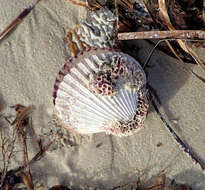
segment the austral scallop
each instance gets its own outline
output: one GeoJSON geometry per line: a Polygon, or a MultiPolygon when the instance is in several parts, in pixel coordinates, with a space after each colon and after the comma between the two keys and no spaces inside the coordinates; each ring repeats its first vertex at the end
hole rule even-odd
{"type": "Polygon", "coordinates": [[[62,122],[65,127],[81,134],[87,134],[103,132],[119,136],[124,136],[129,135],[141,128],[146,117],[148,106],[146,83],[146,76],[141,66],[135,59],[128,55],[111,49],[102,49],[92,49],[88,51],[84,51],[83,54],[74,57],[67,61],[59,73],[55,82],[54,88],[53,99],[55,107],[58,117],[62,122]]]}

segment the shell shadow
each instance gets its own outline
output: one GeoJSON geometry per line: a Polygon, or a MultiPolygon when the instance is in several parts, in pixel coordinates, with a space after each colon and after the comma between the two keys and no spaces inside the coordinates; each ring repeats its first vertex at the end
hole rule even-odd
{"type": "MultiPolygon", "coordinates": [[[[189,77],[190,74],[184,70],[184,66],[178,62],[178,60],[171,57],[160,51],[156,49],[153,53],[148,63],[145,68],[145,71],[147,75],[147,80],[149,85],[153,88],[162,104],[165,109],[165,111],[169,113],[170,112],[166,104],[170,98],[176,94],[178,90],[182,87],[189,77]]],[[[144,64],[147,58],[153,47],[153,45],[149,44],[147,41],[143,40],[134,40],[130,41],[124,41],[122,45],[124,47],[123,51],[129,54],[138,60],[142,66],[144,64]]]]}

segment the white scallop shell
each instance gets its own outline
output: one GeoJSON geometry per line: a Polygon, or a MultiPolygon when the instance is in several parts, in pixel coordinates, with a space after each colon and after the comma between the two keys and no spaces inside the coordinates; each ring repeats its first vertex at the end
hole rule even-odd
{"type": "Polygon", "coordinates": [[[94,50],[87,51],[83,54],[69,60],[60,71],[58,75],[54,86],[53,101],[59,118],[63,123],[64,126],[81,134],[87,134],[103,132],[109,133],[120,136],[128,135],[135,131],[141,127],[146,116],[148,107],[148,102],[145,89],[146,79],[145,73],[139,64],[135,59],[124,53],[106,49],[96,49],[94,50]]]}

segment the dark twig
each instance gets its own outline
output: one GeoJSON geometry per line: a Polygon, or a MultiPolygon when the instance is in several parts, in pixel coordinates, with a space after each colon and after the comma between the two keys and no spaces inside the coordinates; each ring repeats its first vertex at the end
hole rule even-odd
{"type": "Polygon", "coordinates": [[[21,23],[24,18],[30,13],[35,6],[40,0],[34,0],[33,4],[30,6],[26,8],[12,21],[7,27],[0,35],[0,40],[1,40],[15,27],[20,23],[21,23]]]}
{"type": "Polygon", "coordinates": [[[158,115],[162,121],[164,125],[168,130],[174,138],[178,145],[180,145],[180,146],[186,154],[187,155],[192,159],[192,161],[199,166],[200,166],[201,169],[204,174],[205,174],[205,165],[197,156],[189,147],[185,144],[175,132],[167,122],[159,110],[155,102],[152,97],[152,104],[158,115]]]}
{"type": "MultiPolygon", "coordinates": [[[[146,59],[143,65],[143,69],[144,69],[146,65],[147,65],[150,60],[151,56],[152,56],[154,51],[156,48],[160,43],[165,41],[168,42],[168,40],[166,40],[162,39],[164,40],[159,40],[152,49],[146,59]]],[[[194,72],[189,68],[184,67],[186,68],[184,69],[188,72],[192,74],[204,83],[205,83],[205,78],[204,78],[200,76],[194,72]]],[[[174,49],[172,49],[173,54],[176,56],[181,63],[184,63],[182,59],[177,55],[174,49]]],[[[169,39],[169,41],[174,40],[176,39],[169,39]]],[[[194,40],[189,40],[192,41],[194,40]]],[[[170,49],[172,48],[171,46],[170,49]]],[[[169,46],[169,43],[168,44],[169,46]]]]}

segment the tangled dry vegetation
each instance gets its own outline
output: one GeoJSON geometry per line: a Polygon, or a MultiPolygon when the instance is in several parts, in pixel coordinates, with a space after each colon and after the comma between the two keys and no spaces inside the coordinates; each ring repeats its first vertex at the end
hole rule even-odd
{"type": "MultiPolygon", "coordinates": [[[[32,126],[32,112],[34,108],[33,106],[27,107],[19,104],[11,107],[16,110],[16,118],[11,122],[8,117],[7,117],[0,113],[0,138],[1,154],[2,158],[1,162],[2,164],[0,170],[0,190],[13,190],[22,189],[33,190],[44,189],[43,184],[37,186],[34,182],[36,180],[32,178],[32,172],[30,166],[41,159],[51,144],[43,145],[42,140],[36,136],[35,132],[32,126]],[[22,164],[15,168],[11,168],[10,165],[17,151],[16,146],[17,141],[21,141],[20,142],[22,149],[21,153],[23,156],[22,164]],[[28,137],[31,137],[33,143],[36,144],[38,151],[32,159],[29,159],[29,152],[27,146],[28,137]],[[5,126],[10,128],[12,135],[7,137],[5,134],[5,126]],[[18,188],[20,184],[20,188],[18,188]]],[[[166,182],[166,175],[162,174],[156,178],[153,184],[146,186],[142,188],[140,180],[135,181],[127,184],[120,185],[116,187],[112,188],[112,190],[121,190],[125,189],[136,190],[165,190],[166,182]]],[[[169,185],[169,190],[192,190],[191,187],[184,184],[178,184],[173,180],[169,185]]],[[[61,185],[57,185],[50,188],[49,190],[72,190],[69,188],[61,185]]]]}
{"type": "Polygon", "coordinates": [[[28,107],[23,106],[19,104],[11,107],[16,110],[16,117],[14,121],[10,121],[7,117],[2,114],[0,116],[0,136],[1,158],[2,156],[0,171],[0,190],[11,190],[16,188],[16,185],[23,184],[28,190],[32,190],[36,189],[34,185],[32,177],[32,173],[30,167],[33,164],[44,156],[44,154],[49,147],[51,143],[47,144],[48,145],[43,146],[42,141],[36,135],[34,130],[32,126],[32,119],[31,114],[34,108],[32,106],[28,107]],[[20,142],[22,148],[21,152],[23,157],[22,164],[15,168],[11,168],[10,165],[12,161],[17,153],[17,143],[20,142]],[[34,144],[36,144],[38,151],[32,159],[29,159],[28,144],[28,137],[31,137],[34,144]],[[4,128],[9,128],[11,135],[5,133],[6,129],[4,128]]]}
{"type": "MultiPolygon", "coordinates": [[[[86,7],[84,8],[94,10],[105,6],[115,12],[118,19],[117,31],[118,31],[118,40],[139,39],[146,39],[158,46],[161,50],[174,56],[182,63],[197,63],[205,72],[205,65],[191,47],[194,46],[204,48],[205,31],[204,33],[205,25],[203,19],[203,1],[190,1],[184,0],[180,1],[176,0],[170,1],[160,0],[142,1],[145,9],[136,2],[132,3],[128,0],[103,1],[99,0],[93,1],[65,0],[76,5],[86,7]],[[143,28],[144,32],[135,32],[139,27],[143,28]],[[152,39],[159,39],[157,43],[152,39]]],[[[20,184],[24,186],[22,188],[30,190],[38,189],[43,186],[36,186],[32,177],[32,172],[30,166],[41,159],[51,144],[43,145],[42,140],[36,136],[35,131],[32,126],[32,119],[31,115],[34,108],[32,106],[28,107],[19,104],[11,107],[16,110],[16,117],[14,121],[11,121],[1,113],[0,116],[0,151],[1,156],[0,177],[0,190],[10,190],[15,189],[20,184]],[[17,141],[21,143],[23,157],[22,164],[15,168],[11,168],[10,164],[16,153],[16,145],[17,141]],[[31,137],[33,144],[36,144],[38,151],[32,159],[29,159],[29,152],[27,147],[28,143],[28,137],[31,137]],[[9,128],[13,133],[9,136],[5,136],[5,128],[9,128]]],[[[148,186],[141,187],[140,179],[132,183],[118,186],[113,188],[113,190],[121,189],[142,190],[164,190],[166,183],[166,174],[158,176],[154,183],[148,186]]],[[[0,34],[0,40],[12,30],[32,9],[38,1],[34,1],[34,5],[29,9],[25,9],[7,28],[4,32],[0,34]]],[[[183,184],[178,184],[173,180],[168,186],[169,190],[191,190],[191,187],[183,184]]],[[[49,189],[51,190],[65,190],[70,188],[58,185],[56,186],[49,189]]],[[[205,79],[190,70],[188,70],[200,80],[205,82],[205,79]]],[[[150,54],[145,64],[147,63],[151,55],[150,54]]],[[[202,163],[202,168],[205,168],[202,163]]]]}

